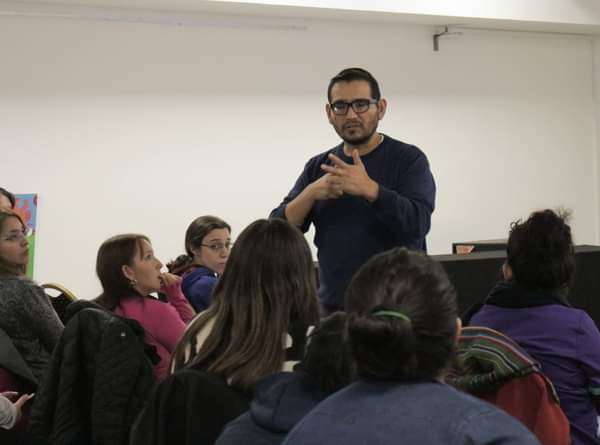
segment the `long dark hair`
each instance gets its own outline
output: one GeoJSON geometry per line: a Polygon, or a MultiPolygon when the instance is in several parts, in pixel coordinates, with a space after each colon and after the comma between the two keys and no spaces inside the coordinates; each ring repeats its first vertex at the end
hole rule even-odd
{"type": "Polygon", "coordinates": [[[215,216],[207,215],[196,218],[188,227],[185,234],[185,254],[181,255],[167,264],[167,269],[172,273],[180,275],[193,265],[194,254],[192,249],[201,247],[202,241],[207,234],[216,229],[226,229],[231,233],[231,227],[223,220],[215,216]]]}
{"type": "Polygon", "coordinates": [[[150,242],[149,238],[143,235],[137,234],[122,234],[110,238],[102,243],[97,253],[96,272],[103,288],[103,292],[95,301],[104,307],[112,311],[117,307],[122,299],[126,297],[137,296],[142,297],[132,285],[123,272],[122,266],[127,265],[131,266],[136,255],[142,255],[142,241],[150,242]]]}
{"type": "Polygon", "coordinates": [[[316,324],[319,316],[314,268],[309,247],[301,232],[284,220],[276,219],[269,220],[261,219],[250,224],[239,236],[230,254],[227,267],[214,289],[212,305],[192,322],[173,353],[173,368],[190,367],[210,372],[224,377],[233,385],[245,389],[251,388],[257,380],[267,374],[281,370],[285,357],[283,340],[291,323],[316,324]],[[198,351],[195,350],[196,338],[209,321],[213,323],[210,332],[198,351]]]}
{"type": "Polygon", "coordinates": [[[354,276],[346,292],[346,305],[348,313],[348,334],[359,377],[383,380],[388,379],[409,380],[436,377],[447,364],[453,353],[456,333],[457,309],[455,290],[441,266],[423,253],[397,248],[372,257],[354,276]]]}
{"type": "MultiPolygon", "coordinates": [[[[27,265],[17,266],[13,264],[8,264],[4,262],[0,259],[0,276],[9,277],[20,276],[25,274],[27,265]]],[[[0,210],[0,232],[4,227],[5,222],[10,218],[16,218],[21,224],[24,231],[27,227],[21,217],[15,212],[12,209],[2,208],[0,210]]]]}
{"type": "Polygon", "coordinates": [[[549,209],[535,212],[524,222],[518,221],[512,222],[507,245],[507,262],[512,270],[515,281],[526,288],[546,290],[554,290],[571,285],[574,277],[575,267],[574,249],[570,226],[566,222],[569,216],[567,212],[557,213],[549,209]]]}

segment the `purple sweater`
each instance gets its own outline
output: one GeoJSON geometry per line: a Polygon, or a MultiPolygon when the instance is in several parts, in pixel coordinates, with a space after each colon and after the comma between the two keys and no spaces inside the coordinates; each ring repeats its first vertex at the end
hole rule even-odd
{"type": "Polygon", "coordinates": [[[592,397],[600,394],[600,334],[595,324],[585,311],[558,304],[550,304],[536,307],[510,308],[486,304],[471,318],[470,326],[484,326],[497,330],[510,337],[541,363],[543,372],[548,376],[555,386],[559,397],[561,406],[570,423],[573,444],[600,444],[600,440],[596,439],[597,413],[592,397]]]}
{"type": "Polygon", "coordinates": [[[114,313],[123,317],[137,320],[145,330],[145,342],[155,347],[160,358],[160,362],[155,367],[155,373],[158,380],[162,380],[168,376],[171,357],[173,350],[186,329],[186,325],[195,315],[181,291],[180,282],[164,289],[169,302],[165,303],[150,297],[146,298],[134,297],[125,299],[115,308],[114,313]]]}

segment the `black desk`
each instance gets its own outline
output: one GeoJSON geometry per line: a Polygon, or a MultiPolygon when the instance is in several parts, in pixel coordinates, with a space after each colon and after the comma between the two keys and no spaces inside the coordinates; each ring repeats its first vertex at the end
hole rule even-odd
{"type": "MultiPolygon", "coordinates": [[[[441,263],[457,290],[459,311],[461,315],[473,304],[481,301],[501,277],[500,269],[506,257],[505,251],[486,251],[462,255],[437,255],[431,256],[441,263]]],[[[574,307],[583,309],[587,312],[600,328],[600,246],[581,245],[575,247],[576,269],[574,285],[570,293],[569,300],[574,307]]]]}

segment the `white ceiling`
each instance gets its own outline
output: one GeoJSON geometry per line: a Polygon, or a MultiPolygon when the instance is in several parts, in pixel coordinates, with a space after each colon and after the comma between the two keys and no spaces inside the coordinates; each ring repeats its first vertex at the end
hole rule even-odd
{"type": "Polygon", "coordinates": [[[0,15],[50,17],[62,17],[103,20],[119,18],[130,21],[152,19],[162,16],[164,20],[177,20],[182,18],[209,14],[245,16],[294,20],[312,19],[409,24],[439,26],[449,25],[452,27],[578,34],[600,34],[600,21],[589,20],[584,23],[538,21],[424,14],[355,10],[344,8],[307,7],[233,2],[225,0],[45,0],[0,0],[0,15]]]}

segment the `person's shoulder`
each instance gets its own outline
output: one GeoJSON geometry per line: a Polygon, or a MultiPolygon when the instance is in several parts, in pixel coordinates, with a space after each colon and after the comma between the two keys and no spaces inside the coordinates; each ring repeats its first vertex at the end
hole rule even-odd
{"type": "Polygon", "coordinates": [[[420,148],[415,145],[404,142],[400,140],[395,139],[387,135],[384,135],[384,141],[382,147],[387,151],[391,153],[404,159],[409,160],[427,159],[425,154],[420,148]]]}
{"type": "Polygon", "coordinates": [[[209,269],[203,266],[199,266],[187,273],[182,277],[182,282],[186,283],[190,283],[194,282],[199,279],[206,277],[216,278],[215,273],[209,269]]]}
{"type": "Polygon", "coordinates": [[[329,154],[338,154],[343,153],[343,144],[340,143],[335,146],[315,155],[308,160],[306,164],[307,168],[315,166],[319,167],[322,163],[327,163],[329,154]]]}
{"type": "Polygon", "coordinates": [[[531,445],[539,443],[533,434],[523,425],[514,418],[491,404],[473,397],[460,391],[454,390],[463,400],[463,405],[462,409],[458,411],[460,418],[455,423],[457,430],[457,434],[468,438],[469,443],[478,444],[496,443],[501,442],[507,444],[516,444],[531,445]]]}
{"type": "Polygon", "coordinates": [[[22,302],[26,304],[26,300],[35,299],[45,295],[43,289],[36,283],[30,279],[25,277],[8,277],[0,279],[0,288],[5,299],[13,297],[19,298],[26,297],[22,302]]]}

